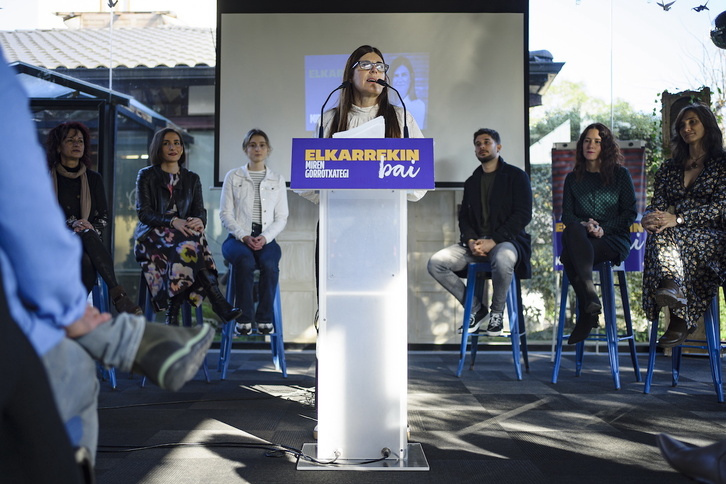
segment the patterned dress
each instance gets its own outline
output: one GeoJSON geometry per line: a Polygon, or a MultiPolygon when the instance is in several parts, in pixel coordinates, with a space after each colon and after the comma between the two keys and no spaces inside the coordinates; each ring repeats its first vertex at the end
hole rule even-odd
{"type": "Polygon", "coordinates": [[[669,159],[659,169],[655,177],[654,194],[646,211],[660,210],[678,214],[683,217],[683,223],[675,227],[668,228],[658,234],[648,234],[646,245],[643,280],[643,308],[648,319],[652,321],[658,317],[659,308],[655,301],[655,293],[664,279],[672,279],[682,287],[687,299],[687,306],[671,310],[677,316],[685,320],[691,328],[703,314],[722,283],[725,269],[725,238],[726,234],[723,217],[726,213],[726,158],[708,160],[701,173],[688,188],[684,188],[684,168],[669,159]]]}
{"type": "MultiPolygon", "coordinates": [[[[175,228],[159,226],[154,228],[142,239],[137,241],[135,247],[135,256],[141,267],[156,309],[160,310],[168,306],[168,300],[175,295],[186,293],[190,303],[197,307],[203,301],[204,293],[199,282],[194,280],[195,274],[202,269],[207,269],[216,275],[217,269],[204,234],[186,236],[175,228]]],[[[179,175],[170,175],[170,191],[179,181],[179,175]]],[[[167,213],[177,215],[176,205],[172,202],[167,209],[167,213]]]]}

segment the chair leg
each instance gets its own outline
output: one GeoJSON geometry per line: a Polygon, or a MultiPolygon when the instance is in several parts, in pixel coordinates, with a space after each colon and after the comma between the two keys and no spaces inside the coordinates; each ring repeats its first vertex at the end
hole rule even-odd
{"type": "Polygon", "coordinates": [[[475,288],[476,272],[470,263],[467,275],[467,285],[465,299],[463,320],[462,327],[462,335],[460,345],[460,352],[458,365],[456,373],[457,378],[461,376],[466,356],[466,350],[469,337],[468,326],[468,321],[471,314],[471,309],[473,302],[475,288]]]}
{"type": "Polygon", "coordinates": [[[562,270],[562,283],[560,301],[560,307],[557,328],[557,332],[555,350],[555,355],[551,383],[557,383],[558,375],[561,363],[563,341],[564,337],[564,329],[566,317],[567,303],[569,283],[566,273],[562,270]]]}
{"type": "Polygon", "coordinates": [[[650,393],[650,390],[653,376],[656,353],[656,347],[658,328],[658,319],[657,319],[651,323],[651,328],[649,346],[649,352],[647,369],[643,392],[646,394],[650,393]]]}
{"type": "Polygon", "coordinates": [[[623,308],[624,318],[626,326],[626,337],[628,340],[631,360],[637,383],[642,381],[640,369],[637,356],[637,352],[634,332],[633,330],[627,286],[626,275],[624,271],[618,271],[618,278],[620,289],[621,303],[623,308]]]}

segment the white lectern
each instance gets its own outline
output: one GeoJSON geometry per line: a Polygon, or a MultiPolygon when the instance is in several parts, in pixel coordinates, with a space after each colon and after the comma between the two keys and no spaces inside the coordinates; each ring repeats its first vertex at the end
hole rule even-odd
{"type": "MultiPolygon", "coordinates": [[[[323,462],[335,462],[338,466],[325,466],[300,460],[298,470],[429,470],[428,464],[420,444],[408,444],[407,432],[407,190],[394,188],[348,189],[320,189],[319,332],[317,346],[318,368],[318,442],[304,445],[303,452],[323,462]]],[[[386,162],[371,160],[379,173],[386,162]]],[[[340,174],[340,164],[325,169],[340,174]]],[[[354,140],[379,143],[392,140],[354,140]]],[[[420,160],[408,160],[408,169],[420,160]]],[[[324,142],[334,140],[304,140],[324,142]]],[[[352,164],[363,162],[344,160],[352,164]]]]}

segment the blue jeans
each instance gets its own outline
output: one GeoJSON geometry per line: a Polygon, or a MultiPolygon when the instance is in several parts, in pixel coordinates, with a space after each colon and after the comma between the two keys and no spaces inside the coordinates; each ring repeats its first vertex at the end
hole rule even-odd
{"type": "MultiPolygon", "coordinates": [[[[491,312],[503,312],[509,287],[518,258],[516,248],[511,242],[503,242],[495,245],[487,257],[474,256],[468,248],[457,244],[445,248],[432,255],[428,263],[428,272],[463,305],[465,302],[466,286],[455,272],[464,270],[469,263],[490,261],[492,270],[492,293],[491,312]]],[[[484,302],[475,300],[472,307],[472,313],[476,312],[484,302]]]]}
{"type": "Polygon", "coordinates": [[[230,235],[222,245],[222,253],[225,259],[234,266],[236,306],[243,311],[236,321],[247,323],[271,323],[273,319],[273,305],[279,278],[279,261],[281,257],[281,249],[275,240],[270,241],[260,250],[254,251],[241,241],[230,235]],[[260,271],[258,286],[259,302],[255,313],[253,292],[254,286],[254,271],[258,267],[260,271]]]}
{"type": "Polygon", "coordinates": [[[97,403],[99,384],[96,375],[96,360],[108,367],[113,366],[123,371],[131,370],[144,330],[146,321],[143,317],[122,313],[113,319],[99,326],[89,333],[77,339],[66,338],[47,352],[42,357],[58,410],[73,445],[86,447],[95,460],[98,435],[97,403]]]}

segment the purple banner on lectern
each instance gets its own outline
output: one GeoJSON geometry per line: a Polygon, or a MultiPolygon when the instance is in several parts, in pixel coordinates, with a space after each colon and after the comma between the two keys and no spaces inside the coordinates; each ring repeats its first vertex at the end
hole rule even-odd
{"type": "Polygon", "coordinates": [[[433,139],[427,138],[296,138],[292,144],[292,155],[290,188],[295,189],[435,189],[434,174],[433,139]]]}

